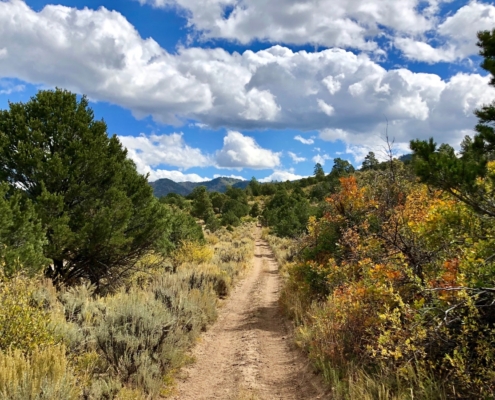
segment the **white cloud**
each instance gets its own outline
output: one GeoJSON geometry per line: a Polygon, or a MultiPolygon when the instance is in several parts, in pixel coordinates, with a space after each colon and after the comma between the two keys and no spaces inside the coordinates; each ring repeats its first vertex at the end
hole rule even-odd
{"type": "MultiPolygon", "coordinates": [[[[0,77],[17,78],[31,83],[63,87],[89,95],[91,99],[110,102],[129,109],[138,117],[152,115],[156,121],[178,123],[188,120],[207,125],[213,129],[224,126],[233,129],[285,129],[346,131],[352,134],[349,138],[361,144],[368,136],[384,133],[384,121],[388,119],[390,132],[403,144],[413,138],[434,136],[440,141],[458,144],[460,133],[476,125],[473,109],[495,97],[495,90],[487,85],[488,79],[477,74],[458,74],[445,80],[434,74],[415,73],[405,69],[386,70],[365,54],[357,55],[341,49],[330,49],[311,53],[275,46],[255,52],[229,53],[221,49],[179,48],[176,54],[170,54],[151,39],[142,39],[136,30],[121,14],[101,8],[96,11],[88,9],[79,10],[62,6],[47,6],[37,13],[20,0],[0,1],[0,49],[4,49],[0,58],[0,77]]],[[[381,25],[408,31],[422,30],[431,25],[430,16],[417,19],[416,0],[381,0],[382,7],[377,7],[376,0],[335,0],[335,9],[353,6],[363,22],[368,18],[371,27],[379,20],[381,25]]],[[[304,3],[291,0],[286,7],[292,11],[294,33],[301,19],[313,14],[312,0],[304,3]]],[[[198,1],[189,2],[208,18],[226,5],[236,5],[233,0],[210,0],[208,8],[198,1]]],[[[454,35],[459,26],[447,19],[442,25],[444,34],[454,35]]],[[[469,9],[484,9],[490,21],[492,6],[472,2],[469,9]]],[[[266,2],[270,8],[284,9],[282,17],[288,17],[284,6],[276,2],[266,2]]],[[[438,2],[430,2],[429,16],[438,2]]],[[[462,15],[460,11],[452,16],[453,22],[462,15]]],[[[479,25],[471,24],[468,29],[479,29],[479,25]]],[[[267,164],[277,165],[273,156],[267,164]]],[[[315,141],[301,137],[307,144],[315,141]]],[[[239,8],[232,15],[245,12],[239,8]]],[[[246,3],[252,9],[253,0],[246,3]]],[[[162,5],[173,3],[162,1],[162,5]]]]}
{"type": "MultiPolygon", "coordinates": [[[[15,84],[11,81],[7,79],[0,79],[0,95],[9,95],[16,92],[21,92],[25,90],[25,85],[17,85],[15,84]]],[[[1,50],[0,52],[0,58],[1,56],[1,50]]]]}
{"type": "Polygon", "coordinates": [[[326,161],[331,159],[333,158],[326,154],[320,155],[322,154],[316,154],[312,159],[312,160],[314,163],[318,163],[324,166],[326,161]]]}
{"type": "Polygon", "coordinates": [[[271,92],[256,87],[245,89],[251,74],[247,67],[240,64],[238,58],[222,50],[182,49],[178,55],[172,55],[163,49],[152,39],[142,39],[137,31],[120,13],[102,8],[95,11],[86,8],[82,10],[50,4],[37,13],[20,0],[0,1],[0,46],[3,50],[0,59],[0,76],[16,77],[28,82],[63,87],[86,94],[92,99],[103,100],[129,108],[138,117],[151,115],[158,121],[169,123],[178,123],[185,118],[201,119],[199,115],[226,115],[228,119],[249,122],[275,121],[279,109],[271,92]]]}
{"type": "Polygon", "coordinates": [[[365,50],[377,50],[377,44],[373,41],[375,37],[383,35],[389,29],[410,34],[419,34],[433,28],[435,20],[435,8],[442,0],[426,0],[428,7],[420,9],[419,5],[426,2],[418,0],[286,0],[275,1],[255,0],[209,0],[207,4],[193,0],[138,0],[142,4],[150,4],[155,7],[177,6],[186,10],[189,23],[203,38],[220,38],[238,41],[245,44],[255,40],[302,45],[309,43],[329,47],[350,47],[365,50]]]}
{"type": "Polygon", "coordinates": [[[440,42],[440,46],[434,47],[426,42],[409,37],[397,37],[394,41],[395,46],[403,52],[406,57],[413,60],[422,61],[430,63],[436,63],[441,61],[450,62],[468,57],[478,53],[478,49],[476,45],[477,39],[477,32],[483,30],[491,30],[495,25],[495,6],[491,4],[487,4],[476,1],[473,1],[457,10],[453,15],[447,17],[443,22],[439,24],[435,32],[434,38],[436,42],[440,42]]]}
{"type": "Polygon", "coordinates": [[[119,136],[119,139],[127,149],[129,156],[136,164],[139,171],[143,173],[148,172],[150,168],[156,167],[160,165],[168,165],[181,168],[202,167],[213,165],[213,162],[209,156],[203,154],[200,149],[190,147],[185,143],[182,133],[173,133],[169,135],[162,135],[152,134],[148,136],[142,134],[136,137],[132,136],[119,136]]]}
{"type": "Polygon", "coordinates": [[[276,170],[270,175],[264,178],[258,180],[263,183],[275,181],[284,182],[288,180],[291,181],[297,180],[307,177],[305,176],[298,175],[291,171],[286,171],[276,170]]]}
{"type": "Polygon", "coordinates": [[[330,129],[328,128],[323,130],[319,132],[319,137],[324,140],[333,142],[338,141],[336,140],[346,141],[348,134],[345,130],[341,129],[330,129]]]}
{"type": "Polygon", "coordinates": [[[176,182],[202,182],[211,180],[208,178],[201,177],[196,174],[184,174],[183,172],[175,170],[170,171],[166,170],[159,169],[157,170],[153,170],[149,171],[150,174],[148,180],[151,182],[155,181],[159,179],[163,179],[165,178],[170,179],[176,182]]]}
{"type": "Polygon", "coordinates": [[[318,106],[321,111],[328,116],[332,116],[335,112],[335,109],[330,105],[321,99],[317,99],[318,106]]]}
{"type": "Polygon", "coordinates": [[[330,75],[323,79],[322,82],[326,87],[331,95],[333,95],[338,92],[341,88],[341,84],[340,79],[344,79],[346,77],[342,74],[339,75],[335,77],[334,77],[330,75]]]}
{"type": "Polygon", "coordinates": [[[227,135],[224,139],[224,143],[223,148],[216,153],[216,159],[217,167],[222,168],[232,168],[241,169],[245,168],[258,169],[269,169],[274,168],[280,165],[280,154],[267,149],[260,147],[252,137],[242,135],[240,132],[233,131],[229,131],[227,135]]]}
{"type": "Polygon", "coordinates": [[[313,137],[306,139],[299,135],[298,135],[294,137],[294,139],[304,144],[309,145],[314,144],[314,140],[313,137]]]}
{"type": "Polygon", "coordinates": [[[306,161],[306,158],[297,156],[298,155],[294,153],[289,151],[288,154],[294,163],[298,163],[306,161]]]}

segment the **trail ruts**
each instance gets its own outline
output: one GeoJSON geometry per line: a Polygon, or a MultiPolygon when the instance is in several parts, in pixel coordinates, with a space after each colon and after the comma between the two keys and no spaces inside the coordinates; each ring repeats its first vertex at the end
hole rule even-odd
{"type": "Polygon", "coordinates": [[[220,312],[219,319],[204,336],[192,353],[197,362],[182,371],[178,384],[178,394],[173,398],[179,400],[220,399],[247,400],[281,399],[286,400],[321,399],[326,398],[318,383],[318,379],[310,372],[306,362],[292,343],[288,327],[279,311],[278,303],[280,284],[277,264],[267,243],[259,238],[260,230],[258,229],[253,268],[245,279],[239,283],[220,312]]]}

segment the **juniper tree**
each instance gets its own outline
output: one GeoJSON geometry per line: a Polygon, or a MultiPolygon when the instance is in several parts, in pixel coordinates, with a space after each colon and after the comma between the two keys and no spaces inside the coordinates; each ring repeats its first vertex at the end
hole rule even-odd
{"type": "Polygon", "coordinates": [[[41,270],[49,264],[49,260],[43,256],[43,247],[46,242],[46,238],[39,220],[32,205],[29,200],[24,198],[19,191],[9,187],[6,183],[0,183],[0,275],[10,276],[21,270],[26,273],[31,274],[35,273],[41,270]]]}
{"type": "Polygon", "coordinates": [[[76,94],[58,89],[53,91],[40,91],[26,103],[9,103],[9,109],[0,111],[0,133],[3,138],[3,144],[0,148],[0,180],[22,190],[23,195],[32,202],[41,221],[47,239],[44,254],[53,261],[49,274],[54,280],[70,283],[86,278],[98,286],[103,278],[108,283],[116,282],[142,254],[154,246],[161,237],[161,246],[166,241],[167,211],[154,197],[146,177],[137,173],[134,163],[127,158],[127,153],[116,136],[108,137],[105,121],[96,121],[86,98],[77,99],[76,94]]]}

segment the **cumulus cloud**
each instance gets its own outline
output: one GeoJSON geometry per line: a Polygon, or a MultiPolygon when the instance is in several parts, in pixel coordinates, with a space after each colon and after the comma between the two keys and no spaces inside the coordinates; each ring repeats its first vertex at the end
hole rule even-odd
{"type": "Polygon", "coordinates": [[[269,169],[274,168],[280,165],[280,154],[267,149],[260,147],[252,137],[242,135],[240,132],[233,131],[229,131],[227,135],[224,139],[224,143],[223,148],[216,153],[216,159],[217,167],[222,168],[232,168],[241,169],[245,168],[258,169],[269,169]]]}
{"type": "Polygon", "coordinates": [[[324,166],[326,161],[331,159],[333,158],[326,154],[316,154],[312,159],[312,160],[314,163],[318,163],[324,166]]]}
{"type": "Polygon", "coordinates": [[[314,137],[312,137],[308,139],[301,137],[303,136],[298,135],[294,137],[294,139],[304,144],[309,145],[314,144],[314,137]]]}
{"type": "Polygon", "coordinates": [[[209,0],[207,6],[196,0],[138,0],[142,4],[149,4],[155,7],[176,6],[186,10],[190,26],[194,28],[202,38],[220,38],[238,41],[245,44],[255,40],[302,45],[309,43],[329,47],[348,47],[374,51],[378,47],[373,38],[382,35],[387,29],[416,35],[434,27],[435,18],[434,14],[442,0],[350,0],[282,0],[277,2],[261,0],[209,0]],[[419,7],[420,3],[426,3],[428,7],[419,7]]]}
{"type": "Polygon", "coordinates": [[[191,117],[198,120],[200,115],[226,114],[228,119],[258,122],[275,119],[279,109],[272,93],[256,87],[244,88],[250,77],[249,70],[238,62],[235,57],[222,50],[184,49],[177,55],[172,55],[163,49],[152,39],[142,39],[137,31],[120,13],[102,8],[95,10],[85,9],[81,10],[57,5],[49,5],[36,13],[21,0],[0,1],[0,76],[15,77],[29,82],[63,87],[87,94],[90,98],[107,101],[131,109],[136,117],[151,115],[158,121],[169,123],[179,123],[181,118],[191,117]]]}
{"type": "Polygon", "coordinates": [[[150,174],[148,180],[151,182],[155,181],[159,179],[163,179],[165,178],[170,179],[176,182],[200,182],[209,181],[211,178],[202,177],[196,174],[186,174],[180,171],[176,170],[168,170],[158,169],[156,170],[150,170],[149,173],[150,174]]]}
{"type": "MultiPolygon", "coordinates": [[[[107,101],[129,109],[138,117],[151,115],[156,121],[179,124],[189,119],[215,129],[223,126],[233,129],[284,129],[348,131],[362,143],[368,136],[384,133],[384,121],[388,119],[391,133],[402,143],[414,138],[434,136],[440,141],[457,144],[461,133],[475,125],[473,109],[495,97],[495,90],[487,86],[488,79],[477,74],[458,74],[445,80],[434,74],[415,73],[405,69],[386,70],[365,54],[357,55],[342,49],[331,49],[313,52],[294,51],[282,46],[274,46],[264,50],[231,54],[221,49],[179,48],[176,54],[169,54],[152,39],[143,39],[132,25],[119,13],[102,8],[78,10],[69,7],[49,5],[37,13],[20,0],[0,1],[0,77],[17,78],[31,83],[58,86],[89,95],[94,100],[107,101]]],[[[373,14],[369,25],[383,20],[383,25],[411,31],[429,28],[432,23],[425,13],[434,14],[436,2],[430,1],[430,11],[416,11],[417,1],[380,0],[382,7],[374,7],[379,3],[357,0],[347,1],[336,0],[335,8],[352,6],[362,14],[361,19],[373,14]]],[[[243,12],[233,0],[211,0],[209,8],[197,1],[189,3],[206,14],[224,10],[224,5],[235,6],[230,16],[243,12]]],[[[312,1],[303,3],[292,0],[287,4],[296,20],[292,30],[297,31],[298,19],[318,8],[312,1]]],[[[442,24],[444,32],[453,34],[459,26],[447,21],[442,24]]],[[[278,165],[277,156],[271,156],[266,165],[278,165]]],[[[287,8],[277,3],[264,2],[280,10],[287,8]]],[[[178,5],[167,1],[163,1],[155,5],[178,5]]],[[[468,29],[480,29],[480,25],[472,24],[468,29]]],[[[487,8],[487,19],[491,18],[491,9],[487,8]]],[[[475,9],[479,3],[473,2],[475,9]]]]}
{"type": "Polygon", "coordinates": [[[297,180],[307,177],[305,176],[298,175],[293,172],[293,170],[288,171],[276,170],[270,175],[264,178],[258,180],[263,183],[275,181],[276,182],[284,182],[288,180],[291,181],[297,180]]]}
{"type": "Polygon", "coordinates": [[[191,147],[185,143],[182,133],[173,133],[169,135],[164,134],[162,135],[152,134],[148,136],[144,134],[137,136],[119,136],[119,139],[127,149],[129,156],[136,164],[139,171],[146,174],[152,168],[162,165],[167,165],[187,169],[193,167],[203,167],[213,165],[213,160],[208,156],[203,154],[201,150],[196,148],[191,147]]]}
{"type": "Polygon", "coordinates": [[[297,164],[298,163],[306,161],[306,158],[302,157],[300,157],[296,154],[292,152],[289,151],[287,154],[289,155],[293,162],[297,164]]]}
{"type": "Polygon", "coordinates": [[[487,4],[475,1],[471,1],[470,3],[460,8],[452,15],[447,17],[443,22],[439,24],[433,35],[433,39],[441,44],[435,47],[424,41],[409,37],[397,37],[394,41],[395,46],[402,51],[407,58],[418,61],[422,61],[430,63],[436,63],[441,61],[450,62],[468,57],[478,53],[478,49],[476,45],[477,39],[476,35],[479,30],[491,30],[495,25],[495,6],[491,4],[487,4]]]}
{"type": "MultiPolygon", "coordinates": [[[[495,6],[481,1],[470,1],[451,15],[441,13],[441,4],[451,2],[452,0],[309,0],[282,0],[278,2],[268,2],[264,0],[210,0],[206,8],[203,3],[193,0],[138,0],[142,4],[149,4],[155,7],[173,6],[186,10],[189,26],[195,29],[197,35],[202,39],[219,38],[237,41],[246,44],[256,40],[278,43],[302,45],[311,44],[316,46],[350,48],[376,52],[377,56],[387,56],[383,49],[378,48],[376,38],[390,38],[395,47],[402,51],[407,58],[432,63],[443,61],[450,62],[477,54],[476,41],[476,31],[490,29],[495,25],[495,6]]],[[[338,82],[329,81],[329,90],[339,90],[338,82]]]]}

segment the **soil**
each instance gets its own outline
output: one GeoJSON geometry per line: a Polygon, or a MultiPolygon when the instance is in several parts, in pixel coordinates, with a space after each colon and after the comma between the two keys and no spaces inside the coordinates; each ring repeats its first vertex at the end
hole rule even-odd
{"type": "Polygon", "coordinates": [[[178,400],[222,399],[229,400],[266,400],[271,399],[296,400],[328,398],[323,390],[319,377],[312,372],[306,359],[294,345],[290,326],[281,313],[278,303],[281,282],[278,272],[278,266],[267,243],[260,239],[260,230],[258,228],[253,267],[245,278],[239,283],[220,310],[217,322],[203,336],[191,353],[196,362],[183,369],[178,377],[177,393],[173,399],[178,400]]]}

